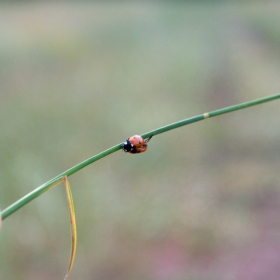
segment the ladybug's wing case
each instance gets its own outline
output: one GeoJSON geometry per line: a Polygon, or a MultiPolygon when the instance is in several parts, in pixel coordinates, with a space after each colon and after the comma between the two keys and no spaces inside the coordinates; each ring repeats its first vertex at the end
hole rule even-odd
{"type": "Polygon", "coordinates": [[[132,144],[132,146],[140,147],[145,144],[145,143],[144,139],[140,136],[139,135],[135,135],[131,137],[130,137],[128,141],[132,144]]]}

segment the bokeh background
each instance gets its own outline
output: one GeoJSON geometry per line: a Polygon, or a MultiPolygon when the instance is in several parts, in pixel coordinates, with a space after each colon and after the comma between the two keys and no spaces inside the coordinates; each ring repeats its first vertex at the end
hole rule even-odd
{"type": "MultiPolygon", "coordinates": [[[[280,92],[280,1],[67,1],[63,2],[49,1],[20,2],[12,1],[0,3],[0,206],[2,210],[43,183],[76,164],[122,141],[134,134],[140,134],[176,121],[206,112],[280,92]]],[[[70,279],[119,280],[221,280],[280,279],[280,157],[279,100],[268,103],[186,126],[154,137],[147,152],[139,155],[129,155],[119,151],[91,165],[70,177],[77,218],[78,242],[76,259],[70,279]]],[[[0,279],[63,279],[67,268],[70,248],[69,221],[65,191],[63,184],[42,195],[3,221],[0,237],[0,279]]]]}

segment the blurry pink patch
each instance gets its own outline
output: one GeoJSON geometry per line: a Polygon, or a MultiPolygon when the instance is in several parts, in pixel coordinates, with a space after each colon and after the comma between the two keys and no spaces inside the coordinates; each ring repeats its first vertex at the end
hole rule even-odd
{"type": "Polygon", "coordinates": [[[258,244],[252,247],[241,257],[240,262],[238,266],[239,267],[238,271],[237,279],[244,280],[263,280],[267,279],[272,280],[276,280],[280,279],[280,246],[279,244],[276,246],[272,244],[268,244],[262,243],[263,244],[258,244]]]}
{"type": "Polygon", "coordinates": [[[150,268],[152,272],[153,279],[161,279],[159,280],[171,279],[176,276],[183,275],[186,270],[189,266],[190,257],[182,247],[177,244],[171,242],[167,242],[156,248],[155,247],[151,253],[150,251],[150,268]]]}

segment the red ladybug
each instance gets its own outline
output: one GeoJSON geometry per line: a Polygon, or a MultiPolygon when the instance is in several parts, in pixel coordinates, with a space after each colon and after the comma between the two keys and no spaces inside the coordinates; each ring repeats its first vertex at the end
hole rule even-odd
{"type": "Polygon", "coordinates": [[[123,144],[122,142],[122,146],[121,146],[124,152],[128,152],[133,154],[137,153],[141,153],[146,151],[148,147],[147,144],[149,142],[153,135],[151,135],[148,139],[144,140],[141,136],[137,135],[135,135],[128,138],[123,144]]]}

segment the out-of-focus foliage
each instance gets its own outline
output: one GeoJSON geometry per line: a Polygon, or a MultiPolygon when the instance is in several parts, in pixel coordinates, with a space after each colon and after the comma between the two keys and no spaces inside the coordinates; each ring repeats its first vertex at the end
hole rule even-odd
{"type": "MultiPolygon", "coordinates": [[[[0,17],[0,209],[4,208],[41,184],[81,161],[122,141],[134,134],[140,134],[175,121],[205,112],[279,92],[280,87],[279,24],[280,3],[276,2],[260,1],[196,4],[185,1],[167,2],[55,2],[1,4],[0,17]]],[[[154,137],[146,153],[133,155],[117,152],[99,161],[70,177],[77,218],[78,242],[76,260],[70,279],[101,279],[112,280],[135,279],[147,280],[182,279],[279,279],[280,270],[280,195],[279,100],[270,103],[204,121],[154,137]]],[[[62,279],[67,266],[69,250],[69,223],[64,189],[62,185],[46,193],[5,220],[2,225],[0,237],[0,279],[62,279]]]]}

